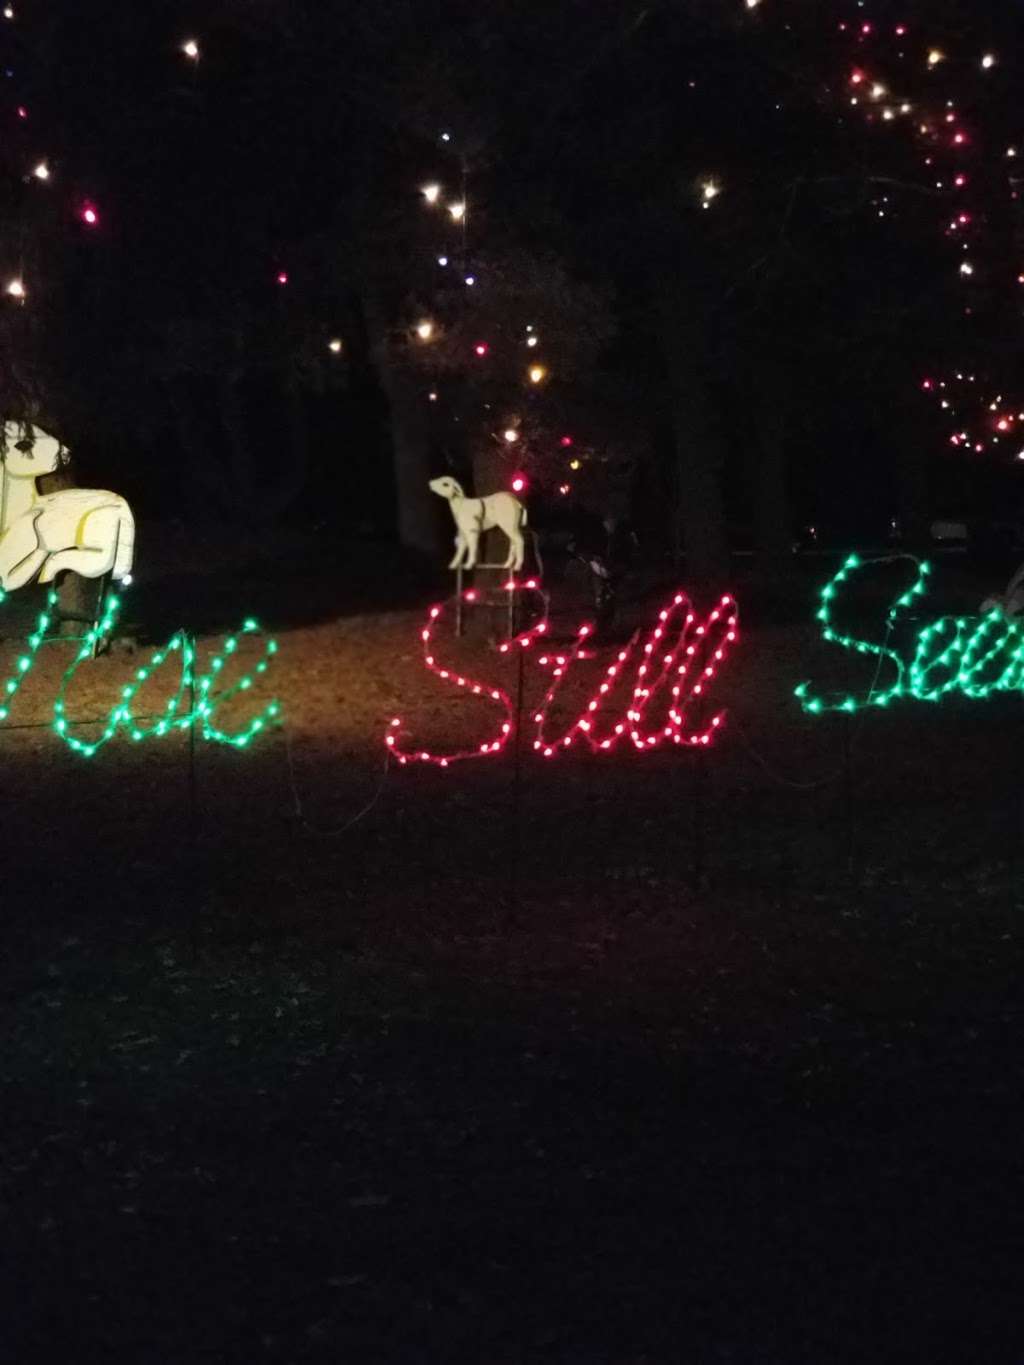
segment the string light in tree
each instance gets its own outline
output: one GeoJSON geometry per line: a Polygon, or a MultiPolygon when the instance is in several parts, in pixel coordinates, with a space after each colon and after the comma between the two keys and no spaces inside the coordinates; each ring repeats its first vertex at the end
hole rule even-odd
{"type": "Polygon", "coordinates": [[[343,349],[343,343],[340,338],[334,337],[329,340],[327,344],[328,350],[334,354],[340,354],[343,349]]]}
{"type": "Polygon", "coordinates": [[[10,280],[7,284],[5,290],[6,294],[22,303],[27,296],[23,282],[19,276],[10,280]]]}
{"type": "Polygon", "coordinates": [[[47,160],[40,160],[33,168],[31,173],[32,177],[42,182],[47,182],[51,177],[51,173],[47,160]]]}
{"type": "Polygon", "coordinates": [[[430,183],[422,188],[422,193],[426,202],[430,205],[438,204],[441,194],[441,186],[436,183],[430,183]]]}
{"type": "Polygon", "coordinates": [[[181,51],[188,59],[194,62],[198,62],[200,58],[201,54],[198,43],[193,39],[187,39],[181,45],[181,51]]]}
{"type": "Polygon", "coordinates": [[[532,384],[537,385],[541,384],[546,378],[548,373],[546,367],[542,365],[535,365],[530,367],[528,374],[529,379],[532,384]]]}
{"type": "Polygon", "coordinates": [[[958,371],[948,379],[925,379],[921,388],[936,399],[940,409],[951,425],[949,443],[955,447],[981,454],[990,449],[996,454],[999,446],[1016,456],[1024,431],[1024,404],[1015,405],[991,387],[989,381],[975,374],[958,371]]]}
{"type": "Polygon", "coordinates": [[[449,205],[449,213],[453,220],[459,222],[463,221],[466,215],[466,206],[464,202],[459,202],[449,205]]]}

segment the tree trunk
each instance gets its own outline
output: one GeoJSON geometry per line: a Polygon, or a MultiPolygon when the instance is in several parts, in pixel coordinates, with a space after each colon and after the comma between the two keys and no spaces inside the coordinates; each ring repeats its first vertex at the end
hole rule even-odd
{"type": "Polygon", "coordinates": [[[422,383],[404,369],[391,353],[387,315],[383,306],[370,290],[363,296],[364,312],[370,339],[370,348],[380,384],[390,407],[393,464],[399,538],[403,547],[423,553],[435,561],[441,551],[436,499],[428,487],[431,472],[428,428],[422,383]]]}
{"type": "Polygon", "coordinates": [[[710,340],[700,324],[700,310],[693,299],[680,299],[678,290],[667,290],[661,301],[661,337],[668,375],[674,437],[677,502],[675,518],[682,535],[688,581],[697,589],[710,585],[716,588],[727,580],[729,569],[721,480],[724,458],[722,435],[714,410],[709,376],[702,359],[710,340]]]}
{"type": "Polygon", "coordinates": [[[759,368],[749,379],[754,400],[753,411],[756,428],[749,446],[753,452],[754,468],[750,472],[754,509],[755,551],[761,576],[777,581],[789,578],[793,568],[791,512],[788,485],[787,437],[789,428],[789,373],[769,363],[759,368]]]}
{"type": "Polygon", "coordinates": [[[183,495],[189,510],[189,518],[195,525],[212,521],[230,502],[220,466],[206,446],[200,434],[192,402],[180,379],[170,378],[166,382],[166,394],[176,432],[179,450],[183,460],[184,474],[182,480],[183,495]]]}
{"type": "Polygon", "coordinates": [[[294,370],[290,369],[282,377],[282,397],[284,402],[288,457],[281,476],[258,501],[257,520],[265,525],[280,520],[307,490],[309,479],[309,431],[304,393],[294,370]]]}
{"type": "Polygon", "coordinates": [[[253,524],[256,510],[252,458],[240,388],[244,372],[241,368],[234,366],[219,377],[218,387],[221,423],[225,439],[230,494],[236,518],[246,524],[253,524]]]}

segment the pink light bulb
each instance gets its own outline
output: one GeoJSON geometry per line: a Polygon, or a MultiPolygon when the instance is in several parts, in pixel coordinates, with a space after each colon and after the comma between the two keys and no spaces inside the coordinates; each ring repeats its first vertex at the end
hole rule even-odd
{"type": "Polygon", "coordinates": [[[511,482],[512,491],[517,492],[522,492],[526,486],[526,480],[524,476],[520,474],[516,474],[513,478],[511,482]]]}

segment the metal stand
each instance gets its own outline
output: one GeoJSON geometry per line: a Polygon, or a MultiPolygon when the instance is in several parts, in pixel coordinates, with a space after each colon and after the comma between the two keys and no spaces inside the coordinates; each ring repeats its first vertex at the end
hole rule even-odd
{"type": "MultiPolygon", "coordinates": [[[[509,640],[515,635],[517,611],[517,595],[521,586],[516,582],[513,588],[502,588],[508,601],[504,604],[498,604],[482,602],[476,605],[490,606],[503,605],[507,613],[507,632],[509,640]]],[[[455,632],[457,637],[462,637],[464,624],[464,605],[466,601],[464,593],[464,567],[460,564],[455,568],[456,580],[455,632]]],[[[477,564],[472,570],[499,572],[511,575],[513,571],[501,564],[477,564]]],[[[515,582],[514,578],[507,581],[515,582]]]]}

